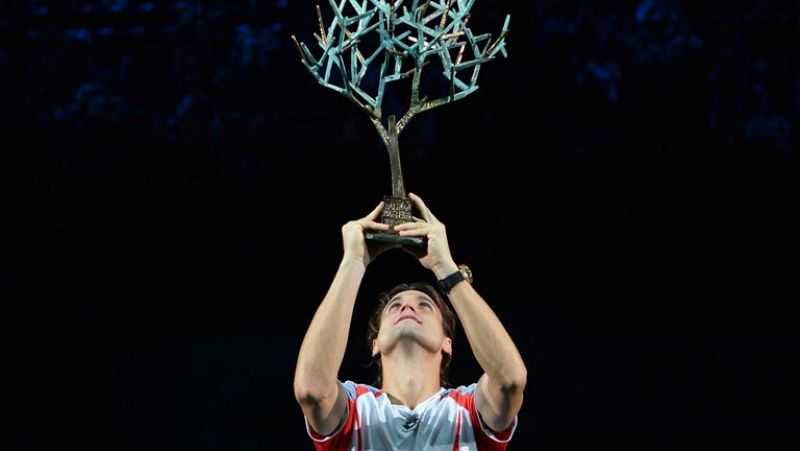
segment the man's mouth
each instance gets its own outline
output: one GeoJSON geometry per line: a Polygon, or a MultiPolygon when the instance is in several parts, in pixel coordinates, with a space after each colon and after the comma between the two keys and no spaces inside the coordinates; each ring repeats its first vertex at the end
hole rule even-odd
{"type": "Polygon", "coordinates": [[[421,324],[422,320],[415,315],[411,314],[404,314],[399,316],[395,322],[395,324],[408,319],[413,320],[418,323],[421,324]]]}

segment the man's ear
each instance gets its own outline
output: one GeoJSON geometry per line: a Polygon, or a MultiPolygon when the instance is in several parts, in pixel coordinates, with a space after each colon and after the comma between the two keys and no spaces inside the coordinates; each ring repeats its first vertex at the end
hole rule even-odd
{"type": "Polygon", "coordinates": [[[372,355],[373,357],[379,354],[380,351],[379,350],[376,339],[372,340],[372,355]]]}
{"type": "Polygon", "coordinates": [[[452,357],[452,342],[451,338],[447,337],[445,337],[444,342],[441,350],[452,357]]]}

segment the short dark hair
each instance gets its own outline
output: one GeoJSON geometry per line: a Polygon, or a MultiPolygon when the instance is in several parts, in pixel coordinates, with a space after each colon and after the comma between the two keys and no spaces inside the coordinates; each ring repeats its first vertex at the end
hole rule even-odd
{"type": "MultiPolygon", "coordinates": [[[[373,341],[377,338],[379,332],[383,310],[396,294],[410,290],[416,290],[426,294],[432,299],[442,314],[444,334],[453,341],[456,329],[456,316],[442,295],[432,284],[424,282],[415,282],[413,283],[402,283],[378,295],[378,304],[371,316],[368,324],[367,345],[371,350],[373,341]]],[[[440,370],[440,383],[444,388],[450,385],[446,378],[448,369],[452,358],[450,354],[442,352],[442,360],[440,370]]],[[[380,355],[374,357],[373,362],[378,366],[378,373],[375,383],[376,387],[382,387],[382,368],[380,355]]]]}

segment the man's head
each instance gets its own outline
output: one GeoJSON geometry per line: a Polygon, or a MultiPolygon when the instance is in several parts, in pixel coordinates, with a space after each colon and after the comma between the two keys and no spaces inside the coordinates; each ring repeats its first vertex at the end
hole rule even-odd
{"type": "Polygon", "coordinates": [[[379,295],[379,302],[369,321],[367,342],[378,365],[377,387],[382,385],[382,377],[381,354],[389,352],[403,340],[411,339],[417,344],[432,352],[441,353],[440,380],[441,386],[448,386],[446,375],[451,359],[452,351],[452,339],[455,333],[456,317],[440,293],[429,283],[412,283],[410,284],[401,284],[379,295]]]}

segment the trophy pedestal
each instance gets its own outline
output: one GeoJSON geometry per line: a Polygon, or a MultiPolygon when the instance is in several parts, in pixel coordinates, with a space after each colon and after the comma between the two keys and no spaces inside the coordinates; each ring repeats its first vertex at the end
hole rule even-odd
{"type": "MultiPolygon", "coordinates": [[[[384,206],[380,222],[393,226],[404,223],[413,221],[411,199],[404,197],[384,196],[384,206]]],[[[425,237],[411,236],[401,236],[396,232],[392,231],[386,232],[381,232],[367,231],[364,238],[370,241],[386,243],[398,244],[405,247],[422,248],[423,249],[427,247],[427,241],[425,237]]]]}
{"type": "Polygon", "coordinates": [[[398,244],[405,247],[425,248],[427,244],[426,240],[421,237],[417,237],[401,236],[397,234],[372,232],[365,232],[365,238],[370,241],[387,243],[398,244]]]}

